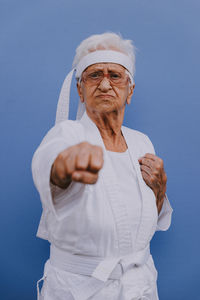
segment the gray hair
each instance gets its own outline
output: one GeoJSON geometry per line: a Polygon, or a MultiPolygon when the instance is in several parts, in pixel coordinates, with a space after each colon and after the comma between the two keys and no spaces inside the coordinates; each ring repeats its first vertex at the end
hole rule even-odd
{"type": "Polygon", "coordinates": [[[133,69],[135,74],[135,49],[136,49],[131,40],[126,40],[121,37],[121,35],[115,33],[109,32],[105,32],[107,33],[93,35],[82,41],[81,44],[77,47],[75,56],[73,62],[73,68],[77,65],[84,56],[91,52],[98,50],[115,50],[123,53],[130,57],[130,58],[133,63],[133,69]]]}

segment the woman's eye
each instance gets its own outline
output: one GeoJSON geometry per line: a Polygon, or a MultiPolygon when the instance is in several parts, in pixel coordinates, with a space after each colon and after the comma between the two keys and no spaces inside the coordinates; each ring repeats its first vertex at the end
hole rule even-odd
{"type": "Polygon", "coordinates": [[[94,72],[90,74],[89,73],[89,77],[93,79],[99,78],[101,75],[99,72],[94,72]]]}
{"type": "Polygon", "coordinates": [[[110,76],[112,79],[117,79],[121,78],[120,74],[116,73],[111,73],[110,76]]]}

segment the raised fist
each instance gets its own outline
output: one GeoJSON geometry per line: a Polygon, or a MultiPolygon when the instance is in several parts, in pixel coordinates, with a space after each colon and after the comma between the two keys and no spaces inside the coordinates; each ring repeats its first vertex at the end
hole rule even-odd
{"type": "Polygon", "coordinates": [[[102,147],[89,144],[88,142],[83,142],[81,143],[70,147],[60,153],[55,160],[52,166],[50,179],[53,184],[58,186],[61,188],[66,189],[72,181],[80,182],[87,184],[93,184],[97,182],[98,176],[98,171],[102,168],[103,164],[103,152],[102,147]]]}

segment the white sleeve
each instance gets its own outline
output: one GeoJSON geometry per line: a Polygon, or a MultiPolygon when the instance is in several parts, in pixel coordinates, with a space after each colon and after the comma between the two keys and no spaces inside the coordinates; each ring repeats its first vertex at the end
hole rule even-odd
{"type": "Polygon", "coordinates": [[[167,195],[165,195],[165,196],[162,208],[159,214],[158,219],[156,231],[167,231],[171,224],[171,219],[173,210],[168,199],[167,195]]]}
{"type": "MultiPolygon", "coordinates": [[[[171,223],[172,214],[173,210],[168,199],[167,195],[165,193],[165,196],[162,208],[158,216],[158,220],[157,224],[156,231],[166,231],[170,227],[171,223]]],[[[146,136],[147,140],[147,141],[149,144],[151,153],[155,154],[155,150],[153,145],[148,136],[146,136]]]]}
{"type": "Polygon", "coordinates": [[[55,207],[53,203],[50,181],[50,174],[52,165],[58,154],[70,146],[74,145],[78,143],[78,137],[74,133],[70,125],[65,127],[67,128],[63,128],[63,125],[58,124],[50,130],[44,138],[42,142],[34,154],[32,161],[32,169],[33,179],[36,187],[40,195],[41,200],[43,208],[52,211],[55,215],[57,219],[58,217],[55,207]]]}

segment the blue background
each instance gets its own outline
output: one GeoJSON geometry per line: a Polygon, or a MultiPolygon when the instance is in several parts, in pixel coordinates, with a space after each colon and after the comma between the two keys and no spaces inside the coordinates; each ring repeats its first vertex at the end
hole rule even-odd
{"type": "MultiPolygon", "coordinates": [[[[199,18],[200,2],[193,0],[151,0],[125,0],[121,1],[111,0],[85,0],[81,1],[61,0],[20,0],[16,1],[0,0],[0,88],[1,102],[0,108],[1,148],[0,162],[1,168],[1,210],[0,225],[1,231],[0,274],[0,300],[36,299],[36,282],[42,275],[44,262],[49,256],[49,243],[35,237],[41,213],[41,206],[38,194],[33,184],[30,166],[33,153],[44,135],[54,123],[58,95],[65,76],[70,70],[76,47],[82,40],[92,34],[108,31],[120,32],[124,38],[132,39],[137,47],[136,74],[136,87],[131,106],[127,108],[125,122],[128,126],[142,131],[149,135],[159,155],[163,158],[168,176],[168,195],[174,210],[172,227],[166,232],[156,233],[151,244],[152,251],[159,274],[158,284],[160,300],[178,300],[199,299],[198,285],[200,281],[199,236],[200,221],[199,214],[200,209],[199,192],[199,111],[200,107],[199,96],[199,83],[200,23],[199,18]]],[[[72,91],[73,103],[71,117],[74,118],[77,99],[75,87],[72,91]]]]}

